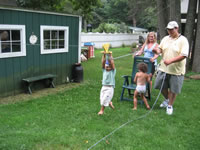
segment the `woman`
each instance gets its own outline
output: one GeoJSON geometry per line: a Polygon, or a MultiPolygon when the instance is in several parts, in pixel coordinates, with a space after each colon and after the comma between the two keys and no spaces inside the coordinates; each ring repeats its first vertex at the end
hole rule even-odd
{"type": "MultiPolygon", "coordinates": [[[[146,57],[150,58],[150,60],[152,63],[152,77],[155,71],[155,67],[157,64],[157,57],[160,55],[155,54],[152,50],[157,48],[158,46],[156,35],[154,32],[149,32],[151,33],[148,33],[146,40],[142,47],[138,53],[136,53],[136,56],[139,56],[143,54],[144,52],[144,57],[146,57]]],[[[152,88],[152,78],[150,84],[151,90],[152,88]]]]}

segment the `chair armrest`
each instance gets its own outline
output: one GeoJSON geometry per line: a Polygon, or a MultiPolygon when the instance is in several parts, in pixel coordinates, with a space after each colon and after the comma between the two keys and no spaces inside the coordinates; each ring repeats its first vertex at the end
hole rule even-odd
{"type": "Polygon", "coordinates": [[[130,85],[128,84],[132,82],[130,81],[129,83],[129,79],[131,79],[131,76],[127,75],[123,75],[122,77],[124,78],[124,82],[123,85],[130,85]]]}
{"type": "Polygon", "coordinates": [[[132,76],[126,75],[121,76],[126,79],[127,79],[132,76]]]}

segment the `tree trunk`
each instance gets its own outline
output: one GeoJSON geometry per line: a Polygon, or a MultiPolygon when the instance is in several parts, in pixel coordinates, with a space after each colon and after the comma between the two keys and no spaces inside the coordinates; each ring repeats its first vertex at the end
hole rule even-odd
{"type": "Polygon", "coordinates": [[[176,12],[176,0],[169,0],[169,20],[172,21],[176,21],[176,14],[175,16],[176,12]]]}
{"type": "Polygon", "coordinates": [[[199,60],[200,56],[200,41],[199,43],[200,39],[200,3],[198,7],[198,13],[197,24],[196,31],[197,29],[196,36],[195,44],[194,57],[193,61],[192,70],[194,72],[198,72],[196,73],[200,72],[200,64],[199,66],[200,62],[200,58],[199,60]]]}
{"type": "Polygon", "coordinates": [[[133,27],[136,27],[136,20],[135,16],[132,17],[133,27]]]}
{"type": "Polygon", "coordinates": [[[190,58],[192,50],[192,48],[195,46],[193,46],[195,38],[195,23],[196,15],[197,1],[195,0],[190,0],[189,3],[187,14],[186,21],[185,29],[184,34],[188,40],[190,48],[189,51],[189,57],[187,59],[187,63],[186,68],[188,71],[191,66],[191,56],[190,58]]]}
{"type": "Polygon", "coordinates": [[[180,4],[181,6],[180,0],[168,0],[169,2],[169,20],[172,21],[176,21],[179,25],[179,32],[183,31],[181,29],[181,17],[180,4]]]}
{"type": "Polygon", "coordinates": [[[87,30],[87,21],[84,17],[83,26],[83,28],[86,32],[87,30]]]}
{"type": "Polygon", "coordinates": [[[158,16],[158,33],[161,40],[164,36],[166,36],[167,33],[165,29],[168,22],[168,8],[167,1],[165,0],[157,0],[158,16]]]}
{"type": "Polygon", "coordinates": [[[176,16],[176,20],[179,25],[179,32],[182,33],[183,33],[182,30],[181,17],[181,0],[176,0],[176,14],[175,12],[176,16]]]}

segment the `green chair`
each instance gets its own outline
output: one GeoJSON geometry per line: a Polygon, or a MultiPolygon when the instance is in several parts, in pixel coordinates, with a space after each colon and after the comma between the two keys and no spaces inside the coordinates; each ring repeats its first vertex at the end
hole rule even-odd
{"type": "MultiPolygon", "coordinates": [[[[135,85],[134,80],[135,74],[136,74],[138,70],[137,68],[137,64],[143,62],[147,64],[148,68],[148,69],[147,73],[150,74],[152,70],[152,61],[151,63],[150,58],[144,57],[135,56],[134,59],[133,67],[131,76],[127,75],[121,76],[124,78],[123,87],[122,85],[122,90],[120,98],[120,101],[126,100],[129,101],[133,101],[134,90],[136,89],[136,83],[135,85]],[[129,96],[125,97],[125,92],[126,93],[126,95],[129,94],[127,95],[129,96]],[[127,89],[128,92],[127,94],[126,92],[127,89]],[[132,92],[133,90],[133,94],[132,92]]],[[[150,100],[151,100],[151,95],[149,82],[148,84],[147,82],[146,87],[147,93],[146,98],[150,100]]]]}

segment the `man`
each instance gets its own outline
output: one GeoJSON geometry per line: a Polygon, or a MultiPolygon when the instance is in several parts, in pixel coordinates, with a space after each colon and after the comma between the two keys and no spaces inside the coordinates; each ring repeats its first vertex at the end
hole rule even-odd
{"type": "Polygon", "coordinates": [[[160,89],[163,81],[164,76],[165,76],[164,85],[163,83],[162,93],[165,98],[165,100],[161,103],[160,107],[166,107],[166,112],[169,116],[173,114],[173,108],[172,106],[176,98],[176,95],[180,93],[181,91],[182,86],[184,78],[186,62],[186,57],[188,56],[189,50],[189,45],[188,41],[184,36],[180,35],[178,31],[179,27],[177,23],[178,22],[172,21],[170,22],[169,22],[166,28],[169,35],[164,37],[161,41],[159,47],[154,49],[153,51],[158,54],[162,54],[161,66],[160,64],[158,75],[157,75],[154,87],[156,89],[160,89]]]}

